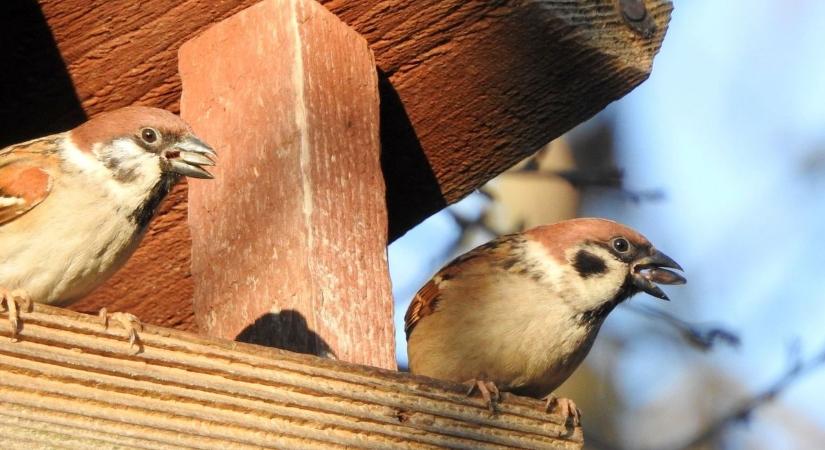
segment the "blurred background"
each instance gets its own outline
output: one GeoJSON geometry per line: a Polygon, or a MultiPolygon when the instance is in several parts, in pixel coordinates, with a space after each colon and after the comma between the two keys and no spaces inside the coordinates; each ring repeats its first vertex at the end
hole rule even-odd
{"type": "Polygon", "coordinates": [[[587,448],[599,449],[825,449],[825,2],[818,0],[678,0],[666,38],[650,79],[624,98],[463,201],[435,215],[392,244],[389,252],[396,307],[396,325],[399,366],[407,366],[402,317],[414,293],[447,261],[494,236],[577,216],[600,216],[623,222],[637,229],[684,266],[689,283],[685,287],[668,287],[669,304],[641,294],[615,310],[605,323],[589,357],[558,394],[574,399],[583,412],[587,448]]]}

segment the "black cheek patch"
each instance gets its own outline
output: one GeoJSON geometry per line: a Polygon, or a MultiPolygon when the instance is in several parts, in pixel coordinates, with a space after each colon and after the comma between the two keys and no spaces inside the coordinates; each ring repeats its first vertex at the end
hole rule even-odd
{"type": "Polygon", "coordinates": [[[596,275],[604,274],[607,270],[606,262],[598,256],[585,250],[581,250],[576,253],[573,263],[573,266],[578,273],[584,278],[596,275]]]}

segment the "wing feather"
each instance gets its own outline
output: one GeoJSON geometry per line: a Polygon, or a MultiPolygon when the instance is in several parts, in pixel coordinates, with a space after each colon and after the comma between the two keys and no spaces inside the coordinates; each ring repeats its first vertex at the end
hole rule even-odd
{"type": "Polygon", "coordinates": [[[4,148],[0,153],[0,225],[8,223],[20,217],[41,203],[49,194],[52,188],[53,180],[47,169],[55,166],[55,151],[57,144],[56,137],[52,136],[4,148]]]}
{"type": "Polygon", "coordinates": [[[415,325],[424,317],[428,316],[434,312],[438,299],[439,288],[437,286],[437,282],[434,277],[426,283],[415,295],[405,315],[405,333],[408,340],[415,325]]]}
{"type": "Polygon", "coordinates": [[[405,315],[405,331],[407,339],[421,319],[436,312],[443,284],[457,277],[485,276],[492,270],[502,270],[515,263],[516,259],[501,256],[514,254],[517,248],[522,245],[522,238],[516,235],[508,235],[500,237],[478,247],[456,258],[443,268],[416,293],[405,315]],[[491,257],[496,261],[501,261],[500,265],[492,266],[484,261],[491,257]]]}

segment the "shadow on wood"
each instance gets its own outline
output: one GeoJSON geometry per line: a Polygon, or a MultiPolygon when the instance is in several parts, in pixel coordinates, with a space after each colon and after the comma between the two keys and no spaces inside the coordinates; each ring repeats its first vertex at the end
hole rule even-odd
{"type": "Polygon", "coordinates": [[[19,142],[71,128],[86,120],[86,115],[77,96],[69,74],[45,17],[37,3],[29,0],[4,0],[0,5],[0,53],[4,61],[3,68],[0,72],[0,148],[19,142]]]}
{"type": "Polygon", "coordinates": [[[389,221],[388,237],[390,242],[399,237],[416,224],[417,220],[410,212],[430,208],[440,209],[448,205],[441,194],[440,187],[400,97],[388,76],[379,69],[378,74],[378,84],[380,99],[380,117],[381,165],[386,188],[386,201],[388,216],[394,219],[389,221]]]}
{"type": "Polygon", "coordinates": [[[308,328],[307,320],[300,312],[293,310],[285,310],[278,313],[266,313],[239,333],[235,340],[241,342],[282,349],[298,353],[308,354],[336,359],[336,356],[325,340],[319,335],[308,328]]]}

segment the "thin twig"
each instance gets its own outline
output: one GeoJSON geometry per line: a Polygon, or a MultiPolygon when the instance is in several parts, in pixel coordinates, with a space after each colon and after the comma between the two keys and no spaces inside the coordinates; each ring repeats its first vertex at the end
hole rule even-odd
{"type": "Polygon", "coordinates": [[[624,172],[618,168],[610,168],[595,170],[564,170],[549,172],[539,172],[528,165],[520,169],[508,171],[502,174],[508,176],[528,176],[546,178],[560,178],[568,182],[575,188],[580,190],[588,188],[603,188],[617,191],[628,200],[635,203],[646,201],[661,201],[666,197],[662,189],[640,190],[631,190],[624,187],[624,172]]]}
{"type": "Polygon", "coordinates": [[[694,448],[706,443],[718,435],[728,427],[738,423],[747,422],[758,408],[776,398],[797,380],[825,363],[825,347],[819,353],[807,361],[803,361],[799,356],[798,346],[790,349],[789,354],[792,359],[791,365],[785,373],[764,391],[756,395],[714,422],[702,432],[682,445],[676,446],[673,450],[685,450],[694,448]]]}
{"type": "Polygon", "coordinates": [[[625,303],[625,308],[637,313],[663,320],[667,324],[675,328],[685,339],[690,344],[703,351],[708,351],[714,346],[716,342],[721,342],[733,347],[738,347],[741,343],[739,336],[735,333],[731,331],[720,327],[696,324],[690,323],[674,316],[660,309],[632,303],[625,303]]]}
{"type": "Polygon", "coordinates": [[[486,209],[475,219],[467,219],[448,207],[447,212],[459,227],[461,230],[461,236],[459,239],[459,243],[463,238],[465,233],[466,233],[472,228],[476,227],[494,236],[497,236],[508,233],[494,229],[486,223],[486,209]]]}

